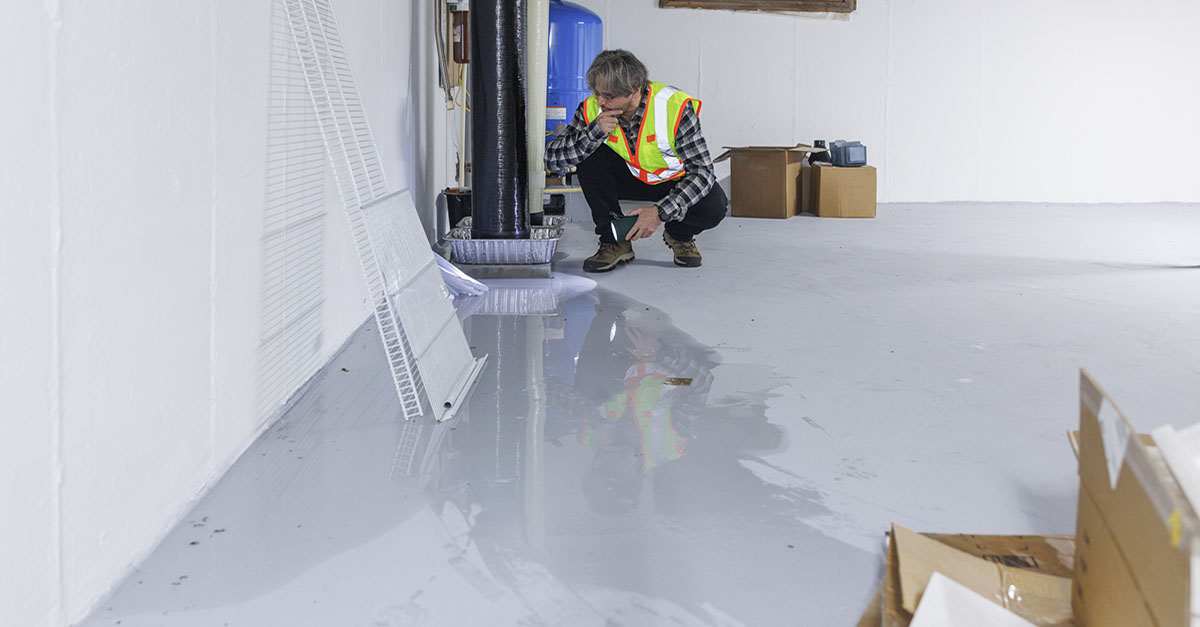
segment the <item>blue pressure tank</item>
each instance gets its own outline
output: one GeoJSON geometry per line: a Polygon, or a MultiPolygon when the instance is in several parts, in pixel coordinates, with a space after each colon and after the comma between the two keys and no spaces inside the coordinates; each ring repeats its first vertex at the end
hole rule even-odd
{"type": "Polygon", "coordinates": [[[603,27],[599,16],[582,6],[562,0],[551,0],[549,7],[549,38],[547,72],[546,127],[547,141],[552,139],[556,125],[569,123],[578,105],[590,95],[586,79],[587,70],[596,56],[602,51],[603,27]]]}

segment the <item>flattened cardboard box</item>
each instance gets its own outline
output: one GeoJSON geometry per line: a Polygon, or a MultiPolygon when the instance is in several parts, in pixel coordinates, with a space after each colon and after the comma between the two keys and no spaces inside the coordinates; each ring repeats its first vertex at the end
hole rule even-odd
{"type": "Polygon", "coordinates": [[[1073,560],[1074,540],[1069,536],[1000,536],[920,534],[895,526],[889,543],[885,575],[873,603],[879,603],[878,610],[868,609],[859,620],[858,627],[908,627],[926,584],[934,571],[942,573],[982,595],[1010,608],[1038,625],[1061,627],[1072,625],[1070,602],[1070,564],[1073,560]],[[1011,585],[1020,591],[1020,604],[1008,599],[1011,585]]]}
{"type": "Polygon", "coordinates": [[[1150,438],[1136,433],[1117,407],[1086,372],[1080,372],[1080,429],[1077,436],[1080,480],[1076,560],[1073,579],[1073,608],[1079,623],[1091,627],[1183,627],[1193,623],[1191,562],[1200,527],[1194,510],[1167,469],[1150,438]],[[1115,489],[1109,475],[1108,447],[1123,449],[1115,489]]]}
{"type": "Polygon", "coordinates": [[[811,174],[807,175],[811,180],[812,195],[810,211],[820,217],[861,218],[872,218],[876,217],[877,183],[877,172],[873,166],[849,167],[838,167],[823,163],[813,164],[811,174]]]}
{"type": "MultiPolygon", "coordinates": [[[[985,561],[1066,578],[1070,578],[1074,552],[1074,538],[1069,536],[932,534],[921,534],[985,561]]],[[[860,618],[857,627],[907,627],[913,617],[902,606],[899,594],[899,559],[890,541],[887,550],[885,575],[868,606],[860,618]]]]}
{"type": "Polygon", "coordinates": [[[731,215],[737,217],[788,218],[801,212],[800,201],[803,196],[800,174],[803,157],[810,152],[823,152],[825,148],[816,148],[803,144],[792,146],[765,146],[725,147],[726,151],[714,160],[714,164],[731,158],[731,186],[730,195],[731,215]]]}

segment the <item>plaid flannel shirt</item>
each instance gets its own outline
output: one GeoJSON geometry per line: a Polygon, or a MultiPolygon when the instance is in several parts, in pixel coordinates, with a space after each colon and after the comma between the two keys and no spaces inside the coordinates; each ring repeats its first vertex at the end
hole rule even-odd
{"type": "MultiPolygon", "coordinates": [[[[676,133],[676,151],[686,173],[676,181],[674,188],[661,200],[657,202],[659,216],[664,222],[682,220],[688,209],[709,193],[716,181],[711,158],[702,134],[698,115],[692,106],[685,106],[676,133]]],[[[547,145],[544,161],[547,169],[554,172],[563,172],[583,161],[604,143],[607,136],[594,121],[589,125],[584,118],[584,103],[580,103],[570,124],[547,145]]],[[[638,134],[649,98],[649,85],[643,88],[640,105],[628,125],[618,117],[619,124],[631,147],[638,145],[638,134]]]]}

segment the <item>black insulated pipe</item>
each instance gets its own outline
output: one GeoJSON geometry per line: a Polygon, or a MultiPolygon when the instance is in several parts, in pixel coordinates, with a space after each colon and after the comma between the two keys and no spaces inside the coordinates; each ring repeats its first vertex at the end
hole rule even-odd
{"type": "Polygon", "coordinates": [[[527,205],[528,185],[525,84],[524,78],[526,10],[525,0],[470,0],[470,16],[472,144],[472,239],[525,239],[530,237],[529,216],[527,205]]]}

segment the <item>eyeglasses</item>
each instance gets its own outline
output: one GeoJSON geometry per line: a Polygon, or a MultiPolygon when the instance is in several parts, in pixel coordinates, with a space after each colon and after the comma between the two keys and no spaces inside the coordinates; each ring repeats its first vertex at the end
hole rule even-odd
{"type": "Polygon", "coordinates": [[[631,96],[634,92],[629,92],[629,94],[623,94],[617,95],[606,93],[597,92],[593,91],[598,98],[602,98],[606,100],[613,100],[624,97],[631,96]]]}

